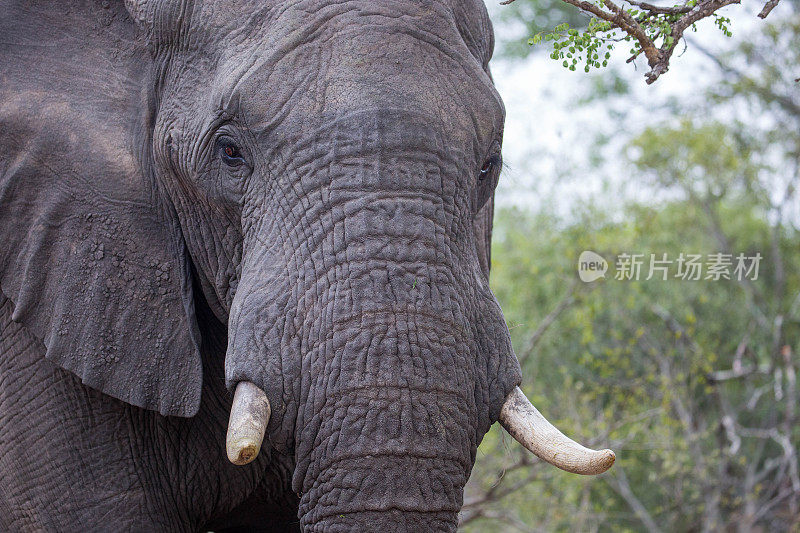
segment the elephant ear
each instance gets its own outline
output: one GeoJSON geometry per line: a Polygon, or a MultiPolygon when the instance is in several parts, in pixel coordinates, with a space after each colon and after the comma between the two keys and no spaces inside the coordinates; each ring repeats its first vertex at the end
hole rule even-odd
{"type": "Polygon", "coordinates": [[[199,336],[194,317],[190,265],[172,204],[159,193],[150,162],[152,108],[149,54],[137,42],[135,26],[121,2],[80,1],[66,3],[22,0],[5,4],[0,22],[0,181],[0,289],[15,304],[13,319],[25,325],[45,346],[47,359],[80,377],[85,384],[121,400],[168,415],[193,416],[199,408],[202,382],[199,336]]]}

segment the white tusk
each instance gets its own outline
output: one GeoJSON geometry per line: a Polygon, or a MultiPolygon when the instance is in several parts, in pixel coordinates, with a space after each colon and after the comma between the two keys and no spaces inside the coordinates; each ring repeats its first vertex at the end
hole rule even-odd
{"type": "Polygon", "coordinates": [[[590,475],[601,474],[610,468],[615,461],[615,453],[608,449],[598,451],[589,449],[568,438],[550,423],[543,416],[530,402],[518,386],[507,397],[500,414],[500,422],[507,432],[526,448],[541,459],[563,470],[577,474],[590,475]]]}
{"type": "Polygon", "coordinates": [[[234,465],[245,465],[255,459],[260,450],[271,412],[270,405],[265,393],[258,387],[249,381],[242,381],[237,384],[231,409],[226,440],[226,449],[228,458],[234,465]]]}

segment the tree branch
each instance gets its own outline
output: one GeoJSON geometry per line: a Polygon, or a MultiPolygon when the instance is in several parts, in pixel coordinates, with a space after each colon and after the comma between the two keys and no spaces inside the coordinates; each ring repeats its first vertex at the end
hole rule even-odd
{"type": "MultiPolygon", "coordinates": [[[[733,4],[739,4],[742,0],[699,0],[695,5],[659,6],[638,0],[623,0],[643,11],[636,20],[621,6],[610,0],[603,0],[602,5],[583,0],[562,0],[584,12],[611,24],[611,29],[619,29],[638,42],[640,49],[626,62],[630,62],[640,53],[644,53],[650,69],[645,75],[647,85],[651,84],[669,69],[669,62],[678,44],[683,38],[684,32],[695,23],[714,14],[723,7],[733,4]],[[670,30],[669,36],[658,29],[662,23],[667,23],[670,30]],[[680,16],[677,20],[664,19],[665,16],[675,17],[680,16]],[[655,42],[662,38],[662,43],[660,47],[655,42]],[[648,35],[648,29],[652,35],[648,35]]],[[[764,19],[775,7],[780,0],[768,0],[758,17],[764,19]]],[[[515,0],[503,0],[500,5],[508,5],[515,0]]]]}
{"type": "Polygon", "coordinates": [[[640,2],[636,0],[626,0],[627,2],[651,13],[656,14],[681,14],[690,12],[693,8],[686,5],[682,6],[664,7],[657,6],[644,2],[640,2]]]}
{"type": "Polygon", "coordinates": [[[519,358],[520,363],[523,364],[529,359],[544,335],[549,328],[561,314],[565,310],[570,307],[575,303],[574,293],[578,282],[574,281],[563,298],[559,302],[554,309],[549,312],[540,323],[529,339],[519,358]]]}
{"type": "Polygon", "coordinates": [[[606,479],[611,488],[615,490],[631,508],[644,525],[647,531],[656,533],[660,533],[661,530],[640,500],[636,496],[629,484],[624,469],[618,465],[614,470],[615,475],[606,479]]]}
{"type": "Polygon", "coordinates": [[[764,19],[768,16],[771,11],[779,4],[779,0],[769,0],[758,15],[759,18],[764,19]]]}

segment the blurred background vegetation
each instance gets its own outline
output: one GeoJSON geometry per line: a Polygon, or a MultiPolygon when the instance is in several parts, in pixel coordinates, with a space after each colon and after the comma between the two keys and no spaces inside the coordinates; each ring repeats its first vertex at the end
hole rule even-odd
{"type": "MultiPolygon", "coordinates": [[[[581,171],[581,179],[613,170],[615,183],[636,193],[571,202],[568,210],[499,201],[495,221],[491,282],[509,325],[524,376],[523,389],[541,411],[570,436],[585,444],[613,448],[618,461],[609,473],[591,479],[564,473],[537,461],[495,425],[479,449],[461,517],[463,531],[800,531],[800,476],[798,466],[800,408],[797,381],[800,343],[800,84],[800,9],[795,1],[728,46],[729,53],[715,53],[690,44],[690,53],[706,55],[706,70],[696,73],[709,84],[680,98],[657,102],[633,94],[617,72],[609,71],[582,78],[592,94],[574,106],[637,107],[653,111],[654,120],[632,123],[625,113],[602,114],[615,142],[602,144],[587,133],[585,142],[597,148],[581,171]],[[673,264],[666,282],[658,275],[646,281],[650,253],[675,259],[682,253],[762,256],[757,280],[680,280],[673,264]],[[584,284],[577,277],[578,255],[590,249],[607,258],[611,268],[604,279],[584,284]],[[640,281],[614,279],[616,255],[623,253],[645,253],[640,281]]],[[[500,57],[518,57],[529,52],[523,38],[566,20],[579,27],[578,13],[556,0],[517,0],[494,24],[512,38],[501,39],[500,57]]]]}

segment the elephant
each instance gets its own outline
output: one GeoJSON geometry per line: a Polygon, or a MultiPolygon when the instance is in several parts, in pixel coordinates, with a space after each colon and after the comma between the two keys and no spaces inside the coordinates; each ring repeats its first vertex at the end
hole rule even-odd
{"type": "Polygon", "coordinates": [[[74,0],[1,0],[0,5],[0,485],[0,531],[132,530],[137,531],[454,531],[478,445],[494,421],[540,458],[571,472],[594,475],[612,466],[613,451],[584,449],[548,423],[518,388],[523,378],[502,313],[488,285],[492,206],[500,169],[504,108],[489,72],[494,33],[481,0],[74,0]]]}

